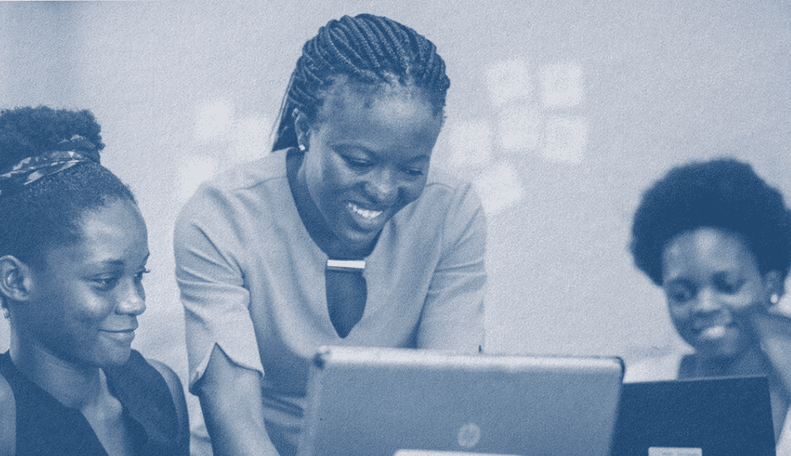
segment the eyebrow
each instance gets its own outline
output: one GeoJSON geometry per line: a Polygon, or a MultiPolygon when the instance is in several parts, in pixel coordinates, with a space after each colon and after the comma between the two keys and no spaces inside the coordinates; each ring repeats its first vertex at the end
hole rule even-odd
{"type": "Polygon", "coordinates": [[[676,276],[677,277],[672,277],[668,279],[668,280],[664,282],[663,286],[676,285],[684,285],[692,283],[690,280],[676,276]]]}
{"type": "MultiPolygon", "coordinates": [[[[104,266],[111,266],[116,267],[114,266],[122,267],[126,265],[123,260],[117,259],[110,259],[106,260],[102,260],[94,264],[104,266]]],[[[150,257],[150,251],[144,258],[142,263],[145,264],[150,257]]]]}
{"type": "Polygon", "coordinates": [[[410,164],[411,163],[419,161],[430,161],[431,156],[426,154],[425,154],[412,158],[414,159],[409,160],[410,164]]]}
{"type": "MultiPolygon", "coordinates": [[[[340,143],[331,144],[332,147],[340,149],[342,151],[353,149],[359,150],[368,155],[372,155],[379,158],[382,154],[378,151],[369,148],[364,145],[342,142],[338,142],[340,143]]],[[[431,153],[427,154],[422,154],[418,156],[414,157],[407,162],[412,163],[419,161],[430,161],[431,157],[431,153]]]]}

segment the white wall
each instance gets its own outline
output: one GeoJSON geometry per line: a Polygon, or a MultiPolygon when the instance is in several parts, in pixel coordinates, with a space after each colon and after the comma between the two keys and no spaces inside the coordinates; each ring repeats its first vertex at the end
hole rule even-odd
{"type": "MultiPolygon", "coordinates": [[[[56,107],[92,109],[103,127],[104,163],[134,188],[149,226],[153,273],[147,277],[148,304],[135,345],[147,355],[171,364],[183,378],[187,377],[182,315],[174,279],[170,236],[174,217],[195,183],[215,170],[268,152],[270,127],[303,42],[330,18],[367,11],[387,15],[415,28],[433,40],[446,60],[451,81],[446,125],[435,152],[434,166],[446,166],[477,182],[489,212],[487,351],[517,353],[618,354],[629,360],[678,348],[679,343],[668,323],[660,291],[634,269],[626,249],[632,215],[642,190],[672,165],[726,153],[751,162],[765,179],[791,196],[791,7],[788,2],[645,1],[579,2],[574,0],[489,2],[475,0],[402,2],[302,0],[269,2],[163,3],[0,3],[0,108],[44,104],[56,107]]],[[[7,327],[0,325],[0,351],[7,347],[7,327]]]]}

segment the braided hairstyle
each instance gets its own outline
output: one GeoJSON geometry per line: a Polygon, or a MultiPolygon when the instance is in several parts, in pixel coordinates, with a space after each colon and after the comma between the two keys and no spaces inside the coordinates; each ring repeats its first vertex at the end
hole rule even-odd
{"type": "Polygon", "coordinates": [[[26,107],[0,111],[0,174],[7,172],[23,159],[58,150],[74,150],[90,160],[39,179],[9,194],[0,194],[0,256],[11,255],[34,267],[43,265],[45,253],[53,246],[73,243],[80,240],[82,217],[86,211],[97,209],[117,200],[136,202],[131,192],[112,172],[100,165],[99,151],[104,148],[99,127],[90,111],[55,110],[44,106],[35,108],[26,107]]]}
{"type": "Polygon", "coordinates": [[[645,192],[633,219],[631,250],[636,266],[641,270],[658,286],[662,286],[662,257],[665,245],[677,235],[703,227],[721,228],[737,234],[747,245],[755,257],[762,275],[774,270],[781,272],[783,279],[788,275],[791,262],[791,214],[785,204],[782,194],[758,176],[749,164],[730,159],[717,159],[705,162],[695,162],[674,168],[645,192]]]}
{"type": "Polygon", "coordinates": [[[298,145],[292,114],[296,108],[314,121],[327,91],[339,76],[346,76],[349,81],[367,84],[384,84],[397,82],[405,86],[409,85],[423,89],[436,114],[442,112],[450,82],[445,73],[444,60],[437,54],[435,45],[414,30],[388,18],[366,14],[361,14],[354,17],[344,16],[339,20],[332,20],[322,27],[314,38],[306,42],[291,78],[281,106],[273,151],[298,145]]]}

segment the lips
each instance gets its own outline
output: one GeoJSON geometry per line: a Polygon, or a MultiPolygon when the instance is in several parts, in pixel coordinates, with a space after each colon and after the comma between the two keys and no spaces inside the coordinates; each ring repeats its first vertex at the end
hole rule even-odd
{"type": "Polygon", "coordinates": [[[381,215],[384,211],[380,210],[371,210],[365,209],[351,202],[347,202],[347,207],[354,213],[361,217],[365,220],[372,221],[381,215]]]}
{"type": "Polygon", "coordinates": [[[386,208],[379,209],[367,208],[353,202],[347,201],[346,208],[350,217],[352,225],[348,227],[359,234],[365,233],[364,236],[367,237],[379,232],[390,217],[390,211],[386,208]]]}
{"type": "Polygon", "coordinates": [[[699,331],[698,338],[703,341],[715,341],[723,338],[726,334],[728,327],[723,325],[717,325],[708,327],[699,331]]]}
{"type": "Polygon", "coordinates": [[[701,349],[704,347],[718,351],[731,351],[733,344],[742,339],[742,329],[736,322],[730,321],[719,321],[711,322],[697,324],[694,329],[694,345],[701,349]]]}
{"type": "Polygon", "coordinates": [[[134,332],[136,328],[131,329],[117,330],[102,330],[106,335],[115,340],[122,343],[131,343],[135,336],[134,332]]]}

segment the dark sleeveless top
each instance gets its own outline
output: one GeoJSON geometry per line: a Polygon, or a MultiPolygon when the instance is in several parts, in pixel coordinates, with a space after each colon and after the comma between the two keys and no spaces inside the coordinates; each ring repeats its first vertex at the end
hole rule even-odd
{"type": "MultiPolygon", "coordinates": [[[[16,406],[16,456],[51,455],[108,456],[106,452],[87,420],[80,411],[63,405],[47,392],[31,381],[14,366],[8,352],[0,355],[0,374],[7,380],[14,394],[16,406]]],[[[161,374],[142,357],[139,352],[132,350],[130,358],[124,365],[104,370],[110,392],[119,400],[123,407],[122,415],[133,443],[133,454],[142,456],[179,455],[178,435],[179,431],[178,418],[169,388],[161,374]]],[[[188,450],[184,449],[181,454],[187,454],[188,450]]]]}

